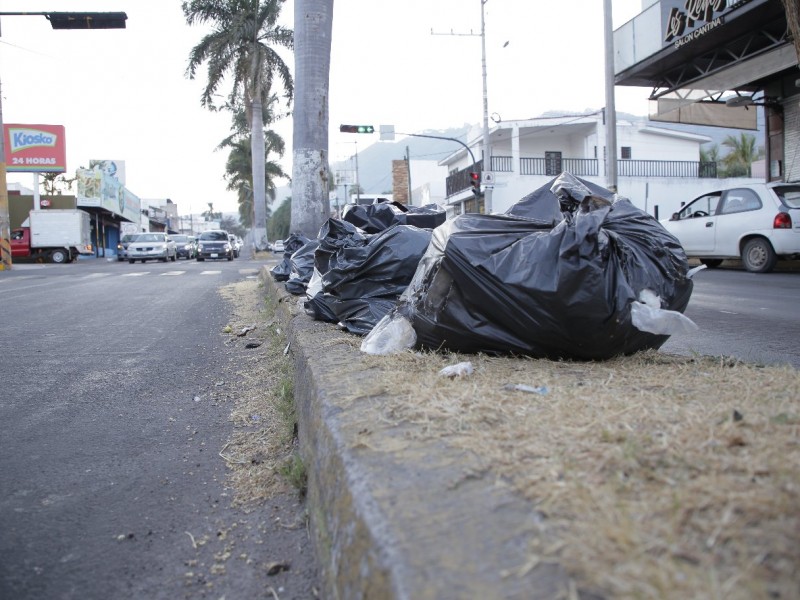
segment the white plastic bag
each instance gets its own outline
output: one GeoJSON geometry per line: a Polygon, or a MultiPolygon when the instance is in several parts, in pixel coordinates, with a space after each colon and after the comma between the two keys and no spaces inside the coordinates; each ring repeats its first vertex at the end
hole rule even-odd
{"type": "Polygon", "coordinates": [[[695,331],[699,328],[693,321],[680,312],[662,309],[660,298],[652,291],[644,288],[639,295],[639,302],[635,301],[631,303],[631,314],[632,324],[639,330],[659,335],[671,335],[695,331]]]}
{"type": "Polygon", "coordinates": [[[411,348],[416,344],[416,333],[413,328],[410,321],[401,315],[389,313],[379,321],[362,342],[360,349],[367,354],[384,355],[398,353],[411,348]]]}

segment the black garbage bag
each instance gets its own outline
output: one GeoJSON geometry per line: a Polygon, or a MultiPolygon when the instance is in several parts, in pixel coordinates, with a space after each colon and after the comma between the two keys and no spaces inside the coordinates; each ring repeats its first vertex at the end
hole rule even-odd
{"type": "Polygon", "coordinates": [[[646,289],[657,295],[664,310],[684,312],[693,289],[687,259],[680,243],[653,218],[624,199],[617,199],[606,189],[602,197],[567,173],[543,190],[525,207],[516,207],[528,217],[516,216],[514,208],[506,215],[463,214],[435,230],[430,246],[396,311],[410,319],[419,347],[475,353],[511,353],[550,358],[603,359],[661,346],[669,337],[640,330],[632,324],[631,307],[646,289]],[[554,224],[558,211],[564,217],[554,224]]]}
{"type": "Polygon", "coordinates": [[[342,219],[358,227],[367,233],[373,234],[385,230],[394,225],[400,224],[432,229],[443,223],[446,219],[446,212],[444,208],[434,204],[418,207],[408,207],[400,203],[391,201],[365,205],[347,204],[343,211],[342,219]]]}
{"type": "Polygon", "coordinates": [[[285,283],[285,287],[288,292],[295,295],[302,295],[306,293],[306,289],[314,271],[314,258],[315,252],[321,243],[317,240],[311,240],[291,255],[290,260],[290,272],[288,280],[285,283]]]}
{"type": "Polygon", "coordinates": [[[330,262],[340,250],[347,248],[365,246],[369,237],[360,229],[351,223],[335,218],[330,218],[321,227],[317,238],[319,245],[315,253],[315,268],[322,274],[328,271],[330,262]]]}
{"type": "Polygon", "coordinates": [[[293,232],[284,242],[284,252],[281,262],[271,269],[270,273],[275,281],[287,281],[291,273],[291,266],[290,259],[291,255],[311,240],[300,234],[293,232]]]}
{"type": "Polygon", "coordinates": [[[336,253],[324,256],[327,270],[323,272],[319,267],[322,291],[329,296],[328,301],[330,307],[337,316],[340,323],[353,333],[364,335],[396,305],[397,300],[409,284],[430,241],[431,231],[406,225],[397,225],[371,237],[365,245],[342,247],[336,253]]]}

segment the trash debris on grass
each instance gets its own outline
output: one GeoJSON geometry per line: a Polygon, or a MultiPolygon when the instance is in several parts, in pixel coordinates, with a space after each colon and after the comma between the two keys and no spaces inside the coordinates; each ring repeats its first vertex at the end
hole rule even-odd
{"type": "Polygon", "coordinates": [[[474,371],[472,363],[469,360],[452,365],[447,366],[439,371],[439,375],[442,376],[452,378],[462,377],[471,375],[474,371]]]}
{"type": "Polygon", "coordinates": [[[540,395],[547,395],[549,392],[549,388],[546,386],[532,386],[525,384],[507,384],[503,386],[503,390],[514,391],[518,391],[522,392],[535,394],[540,395]]]}

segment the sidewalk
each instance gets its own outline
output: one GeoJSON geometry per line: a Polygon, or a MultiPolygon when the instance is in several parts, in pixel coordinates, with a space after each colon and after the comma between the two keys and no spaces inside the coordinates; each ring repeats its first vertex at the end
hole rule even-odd
{"type": "Polygon", "coordinates": [[[291,296],[262,268],[260,275],[268,295],[279,300],[278,313],[286,328],[295,364],[295,398],[297,404],[301,453],[308,470],[308,502],[311,525],[326,587],[323,598],[437,600],[450,598],[519,599],[568,597],[570,583],[557,563],[531,565],[531,544],[552,545],[539,516],[532,507],[494,479],[482,476],[486,468],[480,457],[450,447],[445,443],[414,439],[414,428],[389,422],[381,407],[393,392],[380,384],[380,362],[359,352],[360,338],[340,332],[329,323],[315,322],[303,313],[298,297],[291,296]],[[369,392],[353,398],[353,388],[361,387],[369,392]]]}

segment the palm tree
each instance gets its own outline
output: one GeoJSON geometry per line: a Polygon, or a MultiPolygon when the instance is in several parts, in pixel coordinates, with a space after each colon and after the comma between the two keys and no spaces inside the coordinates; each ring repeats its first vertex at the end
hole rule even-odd
{"type": "MultiPolygon", "coordinates": [[[[240,220],[244,226],[249,228],[253,221],[253,196],[251,140],[249,136],[237,138],[230,136],[219,145],[218,149],[226,148],[230,149],[226,163],[226,172],[227,190],[237,191],[238,196],[240,220]]],[[[266,203],[265,220],[269,212],[269,205],[275,198],[277,189],[276,184],[276,179],[289,177],[279,164],[269,159],[271,154],[276,154],[281,158],[285,151],[285,143],[281,136],[273,131],[269,130],[264,133],[265,146],[263,152],[265,160],[262,170],[264,177],[263,185],[265,192],[265,198],[270,201],[266,203]]]]}
{"type": "Polygon", "coordinates": [[[328,146],[328,130],[329,122],[328,99],[333,0],[295,0],[294,20],[295,26],[295,74],[297,87],[293,115],[293,148],[291,230],[314,239],[329,213],[328,146]]]}
{"type": "Polygon", "coordinates": [[[744,176],[751,177],[751,164],[763,156],[763,149],[756,147],[756,136],[742,132],[738,138],[733,135],[729,135],[722,141],[722,145],[728,148],[729,151],[722,160],[726,168],[726,173],[727,177],[744,176]]]}
{"type": "Polygon", "coordinates": [[[264,123],[263,100],[272,96],[277,80],[281,82],[288,106],[294,94],[293,81],[288,67],[275,48],[293,49],[293,31],[276,24],[285,0],[187,0],[182,3],[182,9],[188,25],[211,23],[214,28],[191,50],[186,74],[190,79],[194,78],[199,67],[207,61],[207,84],[201,96],[201,104],[212,110],[217,110],[213,99],[217,90],[227,76],[232,76],[232,87],[227,104],[229,108],[243,105],[251,126],[254,219],[257,239],[266,234],[266,198],[264,185],[264,123]]]}

